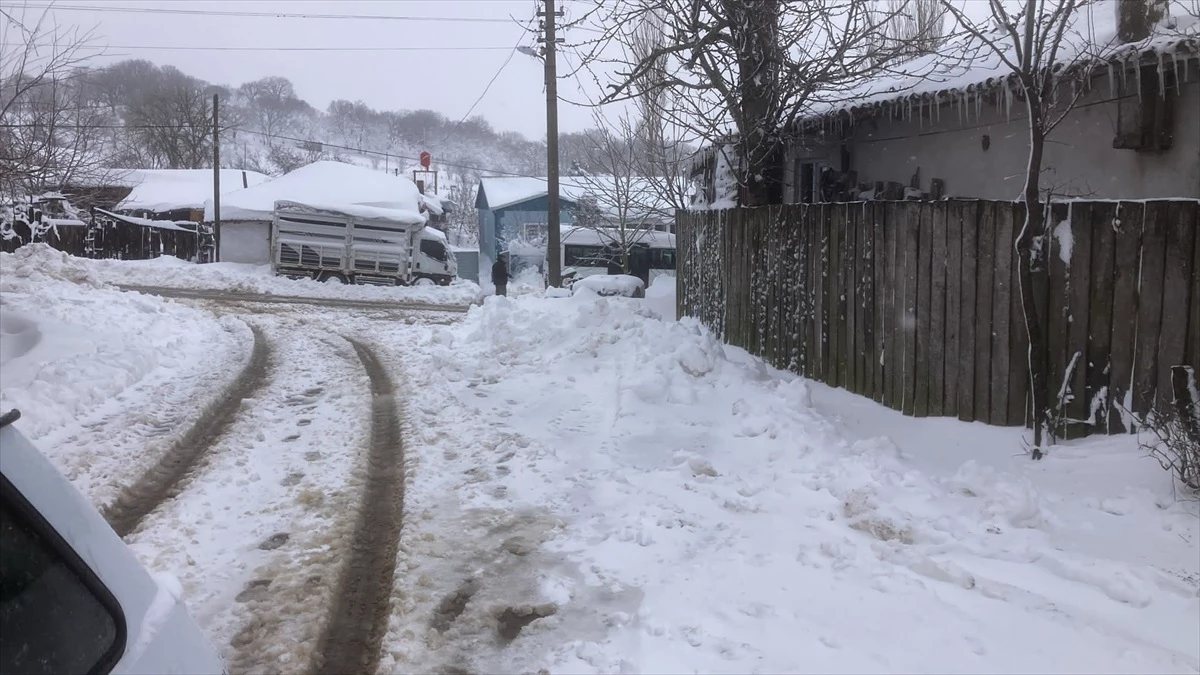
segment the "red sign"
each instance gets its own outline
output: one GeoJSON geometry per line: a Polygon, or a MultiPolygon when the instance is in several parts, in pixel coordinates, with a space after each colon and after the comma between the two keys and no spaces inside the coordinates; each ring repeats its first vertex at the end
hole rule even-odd
{"type": "Polygon", "coordinates": [[[420,165],[425,169],[429,169],[431,162],[431,154],[426,151],[422,151],[419,156],[420,165]]]}

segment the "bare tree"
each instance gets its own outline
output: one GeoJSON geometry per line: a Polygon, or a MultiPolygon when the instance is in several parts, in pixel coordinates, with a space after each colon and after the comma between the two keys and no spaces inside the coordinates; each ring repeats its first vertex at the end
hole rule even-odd
{"type": "Polygon", "coordinates": [[[618,70],[602,103],[634,99],[660,89],[678,94],[670,104],[660,106],[674,123],[710,145],[733,136],[737,149],[738,180],[745,194],[744,205],[765,205],[779,189],[781,156],[796,121],[814,112],[823,104],[841,101],[849,87],[880,68],[872,47],[887,15],[879,17],[872,0],[808,0],[802,3],[779,0],[644,0],[612,4],[602,23],[603,34],[588,45],[585,58],[594,68],[611,66],[618,70]],[[646,53],[628,47],[638,43],[638,29],[648,23],[660,27],[664,38],[646,53]],[[607,56],[613,41],[625,47],[620,57],[607,56]]]}
{"type": "Polygon", "coordinates": [[[879,38],[883,42],[878,47],[878,53],[892,60],[905,60],[919,56],[934,53],[946,37],[945,20],[947,12],[941,0],[888,0],[886,10],[880,13],[885,18],[879,38]]]}
{"type": "Polygon", "coordinates": [[[972,18],[955,0],[940,0],[966,37],[958,42],[962,50],[951,58],[988,59],[1000,63],[1025,106],[1030,146],[1022,192],[1026,216],[1015,243],[1022,310],[1029,343],[1027,362],[1032,398],[1034,429],[1031,455],[1040,460],[1049,430],[1044,338],[1036,305],[1033,278],[1044,264],[1039,243],[1046,232],[1041,179],[1047,138],[1072,110],[1089,85],[1106,47],[1095,42],[1086,10],[1089,0],[1022,0],[1018,4],[1005,0],[986,0],[989,14],[986,20],[972,18]]]}
{"type": "Polygon", "coordinates": [[[0,192],[13,196],[59,187],[70,181],[84,179],[102,170],[105,158],[103,151],[103,113],[90,103],[84,83],[91,33],[76,28],[66,29],[54,24],[49,9],[35,15],[17,8],[0,8],[3,24],[0,40],[0,192]]]}
{"type": "Polygon", "coordinates": [[[274,147],[278,142],[274,137],[278,135],[290,135],[295,132],[299,118],[315,112],[308,104],[297,97],[292,83],[285,77],[272,76],[243,84],[238,89],[238,95],[245,103],[248,121],[254,124],[266,137],[268,146],[274,147]]]}
{"type": "MultiPolygon", "coordinates": [[[[212,110],[211,99],[214,88],[201,80],[187,75],[172,67],[167,66],[160,69],[151,82],[139,89],[126,108],[125,124],[129,139],[134,143],[141,154],[140,161],[156,168],[187,169],[204,168],[211,165],[212,153],[212,110]]],[[[232,115],[221,115],[222,130],[230,130],[236,127],[238,120],[232,115]]]]}
{"type": "Polygon", "coordinates": [[[645,166],[643,144],[638,134],[637,122],[624,116],[611,125],[597,112],[594,117],[601,126],[594,134],[596,144],[589,163],[598,173],[587,173],[564,180],[564,184],[581,192],[573,219],[574,226],[593,231],[609,250],[614,252],[624,273],[631,272],[630,257],[634,248],[644,243],[654,231],[673,220],[675,206],[663,201],[655,184],[641,174],[645,166]]]}

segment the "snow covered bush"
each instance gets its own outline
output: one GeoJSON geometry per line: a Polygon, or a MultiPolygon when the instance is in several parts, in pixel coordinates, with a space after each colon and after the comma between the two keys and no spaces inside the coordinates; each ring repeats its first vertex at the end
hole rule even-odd
{"type": "Polygon", "coordinates": [[[1200,497],[1200,394],[1197,389],[1194,372],[1189,368],[1181,368],[1178,377],[1186,377],[1186,384],[1175,391],[1183,389],[1187,395],[1182,402],[1177,394],[1174,405],[1163,408],[1156,408],[1146,415],[1142,425],[1152,433],[1152,438],[1142,441],[1141,447],[1192,492],[1200,497]]]}

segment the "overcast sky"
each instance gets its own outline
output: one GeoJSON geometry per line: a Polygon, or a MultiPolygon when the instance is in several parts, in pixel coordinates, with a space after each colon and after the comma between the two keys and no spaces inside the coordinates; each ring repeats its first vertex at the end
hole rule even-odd
{"type": "MultiPolygon", "coordinates": [[[[134,57],[171,65],[207,81],[234,86],[266,76],[279,75],[292,80],[299,96],[323,111],[332,99],[361,100],[375,109],[433,109],[455,120],[463,116],[509,57],[515,44],[534,45],[535,38],[519,26],[531,20],[540,2],[530,0],[56,0],[53,13],[59,24],[94,27],[97,46],[107,46],[97,65],[134,57]],[[410,17],[357,19],[221,16],[219,12],[351,15],[410,17]],[[286,51],[266,49],[295,48],[416,48],[408,51],[286,51]],[[181,10],[211,12],[207,14],[175,13],[181,10]],[[81,7],[96,7],[107,11],[81,11],[81,7]],[[415,16],[455,20],[417,20],[415,16]],[[122,12],[114,8],[135,8],[142,11],[122,12]],[[253,46],[257,51],[232,50],[253,46]]],[[[531,138],[545,137],[544,69],[540,60],[516,52],[472,114],[484,116],[498,131],[515,130],[531,138]]],[[[581,101],[596,100],[599,92],[591,78],[582,76],[559,81],[560,98],[581,101]]],[[[577,131],[591,126],[592,110],[563,101],[559,107],[561,132],[577,131]]],[[[40,14],[47,0],[2,0],[8,11],[40,14]]],[[[585,3],[564,2],[567,18],[586,9],[585,3]]],[[[568,48],[559,72],[578,62],[568,48]]],[[[566,35],[568,41],[585,41],[587,32],[566,35]]]]}

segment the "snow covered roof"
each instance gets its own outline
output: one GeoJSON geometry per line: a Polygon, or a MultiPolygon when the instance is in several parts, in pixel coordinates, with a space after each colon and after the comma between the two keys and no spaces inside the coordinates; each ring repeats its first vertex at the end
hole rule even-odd
{"type": "MultiPolygon", "coordinates": [[[[277,200],[273,210],[286,210],[295,213],[320,213],[354,218],[387,221],[402,226],[423,225],[426,221],[423,215],[409,209],[396,208],[388,205],[344,204],[317,203],[309,201],[277,200]]],[[[222,209],[224,218],[224,206],[222,209]]]]}
{"type": "MultiPolygon", "coordinates": [[[[976,94],[1008,86],[1014,75],[996,52],[977,37],[964,35],[944,45],[937,51],[891,67],[887,74],[837,92],[826,92],[828,102],[813,110],[806,123],[840,112],[870,114],[879,109],[904,102],[965,103],[976,94]]],[[[1195,59],[1200,51],[1200,25],[1185,17],[1173,28],[1159,26],[1151,36],[1141,41],[1122,43],[1117,34],[1117,0],[1095,0],[1081,6],[1076,12],[1073,23],[1064,34],[1057,58],[1060,65],[1080,61],[1096,63],[1121,64],[1147,57],[1156,58],[1160,67],[1178,68],[1177,61],[1195,59]]],[[[997,33],[994,42],[1011,53],[1013,45],[1007,36],[997,33]]]]}
{"type": "MultiPolygon", "coordinates": [[[[407,212],[412,222],[424,222],[425,218],[420,212],[420,194],[416,186],[410,179],[345,163],[330,161],[320,161],[305,166],[272,180],[222,196],[221,217],[224,221],[270,221],[276,201],[290,201],[306,204],[336,205],[339,209],[346,205],[361,205],[407,212]]],[[[211,221],[214,217],[212,200],[205,201],[205,220],[211,221]]]]}
{"type": "MultiPolygon", "coordinates": [[[[503,176],[481,178],[480,194],[486,196],[488,208],[493,210],[507,207],[547,195],[548,191],[548,179],[544,177],[503,176]]],[[[674,208],[663,199],[653,182],[645,178],[632,178],[626,183],[619,186],[629,194],[631,218],[647,220],[653,222],[669,222],[673,220],[674,208]]],[[[585,195],[593,195],[600,208],[611,213],[616,210],[615,197],[618,185],[618,179],[608,175],[560,177],[560,199],[575,203],[585,195]]]]}
{"type": "Polygon", "coordinates": [[[114,213],[109,211],[97,208],[96,211],[117,220],[140,226],[168,230],[196,232],[195,228],[189,228],[181,226],[176,221],[164,220],[155,220],[114,213]]]}
{"type": "MultiPolygon", "coordinates": [[[[119,210],[147,210],[155,213],[187,208],[202,208],[213,193],[213,171],[209,169],[154,170],[138,169],[114,169],[106,182],[112,185],[132,187],[131,192],[115,207],[119,210]]],[[[222,195],[243,189],[243,175],[248,185],[254,186],[270,180],[269,176],[258,172],[233,169],[222,169],[220,173],[222,195]]]]}
{"type": "MultiPolygon", "coordinates": [[[[561,231],[561,240],[563,244],[601,246],[621,240],[620,232],[610,228],[586,228],[570,226],[562,226],[561,231]]],[[[646,245],[652,248],[676,248],[676,238],[674,234],[655,230],[641,230],[627,233],[627,240],[646,245]]]]}

